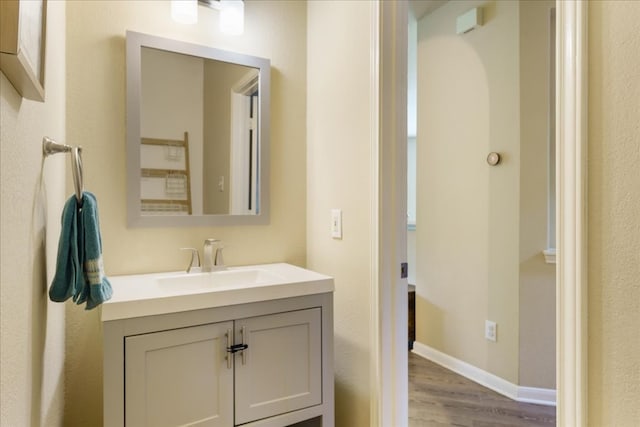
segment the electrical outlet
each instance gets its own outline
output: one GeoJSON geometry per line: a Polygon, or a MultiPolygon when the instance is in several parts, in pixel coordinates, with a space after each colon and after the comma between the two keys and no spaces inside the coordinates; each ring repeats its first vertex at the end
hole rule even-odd
{"type": "Polygon", "coordinates": [[[488,340],[495,342],[497,341],[497,323],[489,320],[485,320],[485,338],[488,340]]]}

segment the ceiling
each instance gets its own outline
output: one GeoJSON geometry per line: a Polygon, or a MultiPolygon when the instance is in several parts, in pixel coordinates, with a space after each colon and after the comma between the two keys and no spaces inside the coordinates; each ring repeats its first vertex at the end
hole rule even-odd
{"type": "Polygon", "coordinates": [[[449,0],[409,0],[409,7],[418,21],[424,16],[430,13],[434,10],[446,3],[449,0]]]}

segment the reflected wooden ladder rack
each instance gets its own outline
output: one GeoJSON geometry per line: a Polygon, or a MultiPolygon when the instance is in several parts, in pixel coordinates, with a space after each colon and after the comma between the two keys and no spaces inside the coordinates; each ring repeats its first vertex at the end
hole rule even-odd
{"type": "Polygon", "coordinates": [[[188,132],[184,131],[184,140],[157,139],[153,138],[141,138],[141,145],[147,145],[184,148],[184,153],[185,169],[149,168],[141,168],[141,176],[144,178],[166,178],[173,174],[185,175],[186,179],[186,199],[173,199],[169,198],[163,199],[155,199],[141,198],[142,205],[163,205],[176,206],[174,205],[184,206],[190,216],[192,213],[191,187],[190,172],[189,151],[188,136],[188,132]]]}

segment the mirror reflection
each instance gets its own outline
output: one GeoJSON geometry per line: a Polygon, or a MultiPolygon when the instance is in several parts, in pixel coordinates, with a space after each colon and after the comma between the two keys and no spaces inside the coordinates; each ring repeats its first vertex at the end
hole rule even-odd
{"type": "Polygon", "coordinates": [[[241,224],[267,222],[268,165],[267,162],[268,90],[269,60],[137,33],[129,32],[127,36],[128,59],[127,63],[128,115],[129,221],[131,225],[208,225],[241,224]]]}
{"type": "Polygon", "coordinates": [[[186,215],[213,214],[255,214],[259,212],[256,190],[259,184],[257,173],[259,136],[256,127],[258,119],[258,70],[254,68],[151,48],[143,47],[141,59],[141,108],[140,115],[141,137],[141,210],[143,215],[175,214],[186,215]]]}

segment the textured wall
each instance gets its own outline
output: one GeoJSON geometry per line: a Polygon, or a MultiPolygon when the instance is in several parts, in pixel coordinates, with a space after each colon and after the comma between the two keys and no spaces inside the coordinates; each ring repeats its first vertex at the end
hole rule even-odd
{"type": "MultiPolygon", "coordinates": [[[[188,254],[179,251],[180,246],[202,247],[204,238],[215,237],[226,242],[225,261],[230,265],[280,261],[304,265],[306,254],[305,218],[306,190],[305,180],[306,44],[306,6],[304,2],[282,1],[247,1],[245,7],[245,33],[241,36],[222,36],[218,30],[218,11],[199,7],[199,24],[191,26],[178,24],[170,19],[170,1],[72,1],[67,3],[67,131],[69,142],[85,146],[85,186],[97,195],[100,208],[105,268],[108,275],[182,270],[188,261],[188,254]],[[125,133],[125,30],[133,30],[263,57],[271,58],[271,219],[269,225],[248,227],[150,228],[126,228],[125,133]]],[[[102,423],[102,350],[99,310],[89,313],[69,305],[67,328],[67,404],[65,410],[65,424],[72,426],[96,426],[102,423]]]]}
{"type": "Polygon", "coordinates": [[[370,89],[371,3],[359,1],[321,2],[312,0],[308,5],[307,173],[307,239],[308,267],[334,276],[336,289],[334,293],[336,426],[369,426],[370,295],[371,277],[370,254],[371,228],[370,222],[371,202],[370,190],[372,177],[370,168],[372,127],[370,89]],[[330,235],[330,212],[331,208],[341,208],[343,212],[343,240],[333,240],[330,235]]]}
{"type": "Polygon", "coordinates": [[[589,426],[637,426],[640,419],[640,294],[640,33],[640,1],[590,1],[589,6],[589,116],[588,212],[589,356],[589,426]]]}
{"type": "Polygon", "coordinates": [[[63,60],[65,53],[65,3],[49,1],[47,21],[47,53],[44,104],[21,98],[4,75],[0,74],[0,179],[1,197],[0,202],[1,242],[0,265],[0,426],[62,426],[64,398],[64,306],[48,301],[47,289],[54,272],[62,208],[65,198],[65,175],[70,161],[60,154],[49,158],[43,163],[41,140],[46,135],[64,142],[65,136],[65,65],[63,60]]]}

